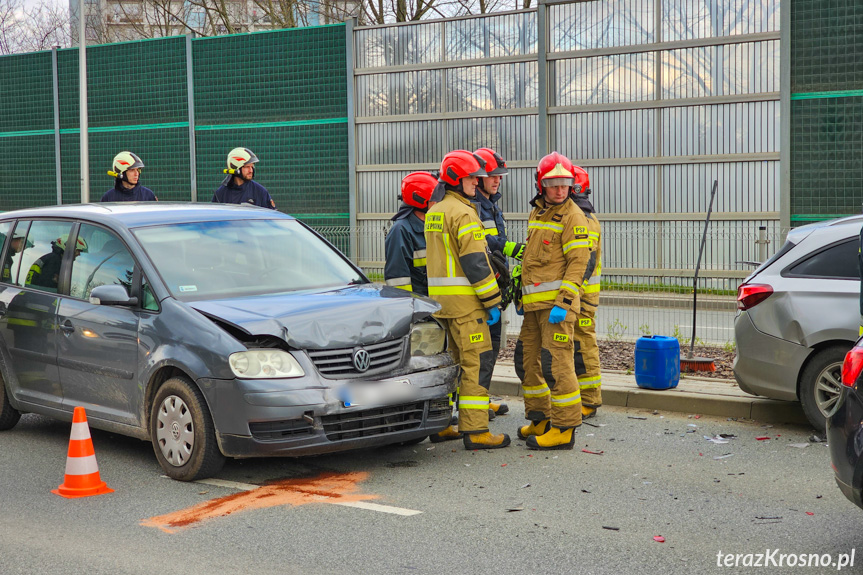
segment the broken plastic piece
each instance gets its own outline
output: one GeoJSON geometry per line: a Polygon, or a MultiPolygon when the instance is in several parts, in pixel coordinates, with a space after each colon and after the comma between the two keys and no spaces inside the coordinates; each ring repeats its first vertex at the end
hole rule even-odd
{"type": "Polygon", "coordinates": [[[665,542],[665,538],[662,536],[661,536],[658,535],[653,537],[654,541],[661,543],[663,543],[665,542]]]}
{"type": "Polygon", "coordinates": [[[733,453],[730,453],[719,456],[717,456],[713,457],[714,460],[718,460],[727,458],[733,456],[733,453]]]}
{"type": "Polygon", "coordinates": [[[629,419],[644,420],[648,419],[647,418],[643,416],[628,416],[629,419]]]}
{"type": "Polygon", "coordinates": [[[619,531],[620,528],[618,527],[606,526],[602,526],[602,528],[608,530],[619,531]]]}
{"type": "Polygon", "coordinates": [[[586,449],[583,448],[582,451],[583,452],[590,454],[601,455],[605,452],[603,451],[593,451],[586,449]]]}
{"type": "Polygon", "coordinates": [[[768,436],[761,436],[754,438],[759,441],[768,440],[771,438],[768,436]]]}
{"type": "Polygon", "coordinates": [[[814,513],[812,512],[807,512],[809,511],[805,512],[806,514],[810,516],[814,516],[814,513]]]}

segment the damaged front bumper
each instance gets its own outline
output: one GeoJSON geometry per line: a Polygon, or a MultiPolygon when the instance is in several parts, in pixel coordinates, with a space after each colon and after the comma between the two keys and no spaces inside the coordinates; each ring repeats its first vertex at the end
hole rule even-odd
{"type": "Polygon", "coordinates": [[[224,455],[236,458],[266,456],[304,456],[378,446],[414,440],[440,431],[448,426],[452,411],[448,395],[455,391],[459,367],[453,363],[448,353],[431,358],[415,358],[412,367],[421,367],[418,371],[401,372],[372,380],[337,380],[321,378],[314,370],[306,370],[307,376],[291,380],[198,380],[208,398],[220,448],[224,455]]]}

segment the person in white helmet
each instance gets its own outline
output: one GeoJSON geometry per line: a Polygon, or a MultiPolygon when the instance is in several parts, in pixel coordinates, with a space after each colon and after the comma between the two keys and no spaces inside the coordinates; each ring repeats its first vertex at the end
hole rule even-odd
{"type": "Polygon", "coordinates": [[[106,173],[115,177],[114,187],[108,190],[101,198],[101,202],[151,201],[158,201],[153,191],[141,185],[140,180],[141,169],[145,167],[140,157],[130,151],[123,151],[116,155],[113,161],[112,170],[106,173]]]}
{"type": "Polygon", "coordinates": [[[249,148],[239,147],[230,151],[227,158],[227,167],[224,171],[227,175],[221,186],[215,191],[212,199],[213,203],[245,204],[272,209],[277,209],[271,196],[265,187],[254,181],[255,164],[260,160],[249,148]]]}

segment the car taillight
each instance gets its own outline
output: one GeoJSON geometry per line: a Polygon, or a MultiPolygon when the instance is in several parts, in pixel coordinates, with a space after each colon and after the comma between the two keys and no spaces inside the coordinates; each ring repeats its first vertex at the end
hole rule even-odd
{"type": "Polygon", "coordinates": [[[841,380],[844,385],[850,387],[854,386],[863,368],[863,347],[854,347],[846,354],[842,368],[841,380]]]}
{"type": "Polygon", "coordinates": [[[764,284],[743,284],[738,287],[738,292],[737,301],[739,310],[748,310],[764,300],[773,293],[773,289],[770,285],[764,284]]]}

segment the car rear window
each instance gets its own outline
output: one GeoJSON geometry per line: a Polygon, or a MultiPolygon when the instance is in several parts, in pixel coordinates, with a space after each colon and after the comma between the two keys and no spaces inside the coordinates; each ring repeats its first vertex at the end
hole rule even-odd
{"type": "Polygon", "coordinates": [[[783,271],[783,276],[844,279],[860,280],[859,259],[859,240],[855,238],[831,245],[791,265],[783,271]]]}

